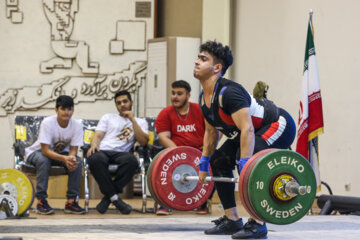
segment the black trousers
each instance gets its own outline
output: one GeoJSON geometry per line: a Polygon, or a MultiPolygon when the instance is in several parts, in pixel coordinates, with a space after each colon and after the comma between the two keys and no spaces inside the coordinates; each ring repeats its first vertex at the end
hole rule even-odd
{"type": "MultiPolygon", "coordinates": [[[[233,171],[236,165],[236,160],[240,160],[240,143],[239,138],[233,140],[229,139],[218,149],[214,153],[211,157],[210,162],[211,167],[213,176],[226,177],[233,178],[233,171]]],[[[285,118],[287,123],[284,131],[276,141],[269,145],[262,137],[263,133],[267,131],[271,128],[270,124],[263,127],[255,132],[255,141],[254,154],[262,150],[270,148],[288,149],[291,145],[295,137],[296,133],[296,127],[294,121],[290,115],[284,110],[280,108],[280,115],[285,118]]],[[[235,195],[234,194],[235,183],[219,182],[215,182],[215,186],[224,209],[236,207],[235,195]]]]}
{"type": "Polygon", "coordinates": [[[139,165],[137,159],[132,153],[124,152],[98,151],[100,152],[96,152],[88,158],[88,162],[90,170],[95,179],[99,186],[100,190],[105,196],[109,198],[118,193],[122,193],[122,189],[130,182],[135,172],[139,165]],[[110,164],[117,164],[119,169],[112,175],[108,169],[110,164]]]}

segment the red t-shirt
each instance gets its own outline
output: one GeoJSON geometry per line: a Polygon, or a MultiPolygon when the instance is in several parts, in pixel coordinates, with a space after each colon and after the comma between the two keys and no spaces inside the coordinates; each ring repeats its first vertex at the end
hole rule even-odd
{"type": "Polygon", "coordinates": [[[156,118],[155,125],[157,133],[167,131],[171,132],[171,140],[178,146],[189,146],[197,148],[202,149],[205,126],[204,118],[198,104],[189,102],[190,105],[189,114],[181,115],[177,113],[174,106],[169,106],[163,109],[156,118]]]}

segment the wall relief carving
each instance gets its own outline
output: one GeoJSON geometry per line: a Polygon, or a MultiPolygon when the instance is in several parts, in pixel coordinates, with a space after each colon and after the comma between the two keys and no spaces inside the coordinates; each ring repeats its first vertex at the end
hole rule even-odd
{"type": "MultiPolygon", "coordinates": [[[[107,31],[99,31],[99,39],[106,44],[105,49],[108,53],[101,56],[104,74],[100,70],[100,63],[91,61],[89,53],[90,48],[89,40],[83,39],[77,40],[72,38],[75,21],[81,5],[85,18],[94,16],[87,11],[88,7],[101,6],[105,3],[101,0],[93,0],[89,5],[87,1],[73,0],[41,0],[38,5],[25,9],[33,12],[37,10],[39,14],[31,15],[39,22],[43,22],[45,26],[50,26],[50,37],[46,30],[42,33],[41,37],[47,49],[48,35],[50,39],[50,45],[55,57],[44,61],[44,53],[35,61],[27,62],[19,59],[19,64],[25,64],[24,69],[36,69],[39,63],[40,74],[51,74],[56,69],[64,69],[70,72],[64,74],[57,72],[45,82],[38,82],[36,74],[29,79],[34,79],[34,83],[20,87],[4,86],[4,90],[0,92],[0,118],[19,111],[36,111],[42,109],[52,109],[54,100],[60,95],[64,94],[73,96],[75,104],[85,102],[106,101],[111,100],[115,92],[125,89],[130,91],[137,98],[143,99],[143,95],[139,94],[139,89],[145,80],[147,64],[146,59],[146,41],[152,34],[153,20],[145,18],[153,18],[152,6],[154,1],[146,1],[145,7],[132,0],[122,0],[120,4],[118,0],[110,0],[106,4],[114,8],[123,7],[122,11],[123,15],[111,13],[111,18],[107,18],[107,31]],[[115,37],[111,39],[108,34],[114,25],[116,25],[115,37]],[[78,65],[82,73],[74,73],[73,65],[74,60],[78,65]],[[144,13],[135,16],[135,12],[128,11],[135,9],[144,13]],[[134,52],[128,55],[125,52],[134,52]]],[[[19,0],[6,0],[6,9],[7,17],[14,23],[19,23],[23,21],[23,14],[19,10],[19,0]]],[[[89,31],[83,17],[75,29],[83,27],[83,31],[89,31]]],[[[24,31],[18,30],[15,35],[21,40],[24,31]]],[[[91,46],[95,53],[99,54],[99,45],[91,46]]],[[[99,11],[99,15],[108,17],[108,13],[99,11]]],[[[36,57],[36,50],[28,53],[36,57]]],[[[6,70],[1,77],[6,78],[6,70]]],[[[13,55],[8,55],[12,57],[21,57],[13,55]]],[[[37,35],[34,39],[39,38],[37,35]]]]}
{"type": "Polygon", "coordinates": [[[110,54],[122,54],[126,51],[145,51],[146,45],[146,21],[125,21],[119,20],[116,24],[116,38],[110,41],[109,50],[110,54]]]}
{"type": "Polygon", "coordinates": [[[19,0],[6,0],[6,17],[11,20],[12,23],[17,24],[22,23],[23,21],[23,14],[19,9],[18,4],[19,6],[19,0]]]}
{"type": "Polygon", "coordinates": [[[45,15],[51,26],[51,45],[52,49],[56,55],[54,58],[41,62],[40,67],[40,71],[43,73],[52,73],[54,68],[63,68],[68,69],[72,68],[72,63],[75,59],[84,74],[99,74],[99,63],[89,61],[89,45],[84,41],[69,40],[74,27],[75,15],[79,9],[79,4],[78,0],[43,0],[43,7],[45,15]]]}
{"type": "Polygon", "coordinates": [[[137,61],[130,64],[129,68],[113,74],[103,75],[99,75],[95,77],[83,76],[67,76],[39,86],[26,86],[22,88],[12,89],[6,90],[0,97],[0,116],[5,116],[16,111],[27,110],[37,110],[41,108],[47,108],[52,109],[54,104],[53,103],[59,95],[65,94],[73,97],[75,104],[82,102],[94,102],[97,100],[111,100],[114,94],[115,93],[120,90],[127,90],[132,93],[138,93],[138,90],[142,85],[146,77],[146,61],[137,61]]]}

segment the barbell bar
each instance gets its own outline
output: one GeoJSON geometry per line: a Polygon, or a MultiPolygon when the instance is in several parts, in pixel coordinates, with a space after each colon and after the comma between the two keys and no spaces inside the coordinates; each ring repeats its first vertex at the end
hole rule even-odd
{"type": "MultiPolygon", "coordinates": [[[[297,195],[302,195],[306,194],[306,188],[305,186],[301,186],[297,183],[295,179],[291,179],[290,181],[287,181],[283,179],[282,184],[283,182],[283,186],[279,187],[278,191],[279,190],[284,191],[285,194],[290,197],[294,197],[297,195]]],[[[199,181],[199,176],[190,176],[189,174],[185,173],[183,174],[174,174],[173,178],[174,180],[179,182],[192,181],[199,181]]],[[[238,182],[238,178],[234,178],[220,177],[207,176],[205,179],[206,182],[227,182],[234,183],[238,182]]]]}
{"type": "MultiPolygon", "coordinates": [[[[235,178],[219,177],[208,176],[205,178],[206,182],[229,182],[234,183],[238,182],[238,178],[235,178]]],[[[175,174],[173,177],[175,181],[183,182],[186,181],[199,181],[199,177],[197,176],[191,176],[185,173],[183,174],[175,174]]]]}

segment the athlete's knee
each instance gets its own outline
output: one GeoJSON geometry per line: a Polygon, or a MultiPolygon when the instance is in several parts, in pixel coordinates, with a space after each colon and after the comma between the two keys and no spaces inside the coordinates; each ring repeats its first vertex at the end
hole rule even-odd
{"type": "Polygon", "coordinates": [[[94,153],[88,158],[87,159],[87,163],[88,163],[90,167],[101,165],[106,163],[104,154],[100,152],[96,152],[94,153]]]}
{"type": "Polygon", "coordinates": [[[35,164],[36,168],[47,169],[49,169],[51,167],[51,163],[50,159],[49,159],[43,155],[42,154],[38,154],[36,157],[35,164]]]}
{"type": "Polygon", "coordinates": [[[81,168],[82,164],[82,161],[80,157],[76,156],[76,161],[78,162],[78,166],[80,166],[81,168]]]}
{"type": "Polygon", "coordinates": [[[223,156],[221,157],[220,157],[213,159],[210,162],[210,164],[213,176],[227,176],[232,173],[232,171],[234,168],[234,164],[229,163],[232,161],[227,156],[223,156]]]}
{"type": "Polygon", "coordinates": [[[131,153],[128,159],[128,164],[131,168],[136,169],[139,165],[139,163],[136,157],[132,154],[131,153]]]}

